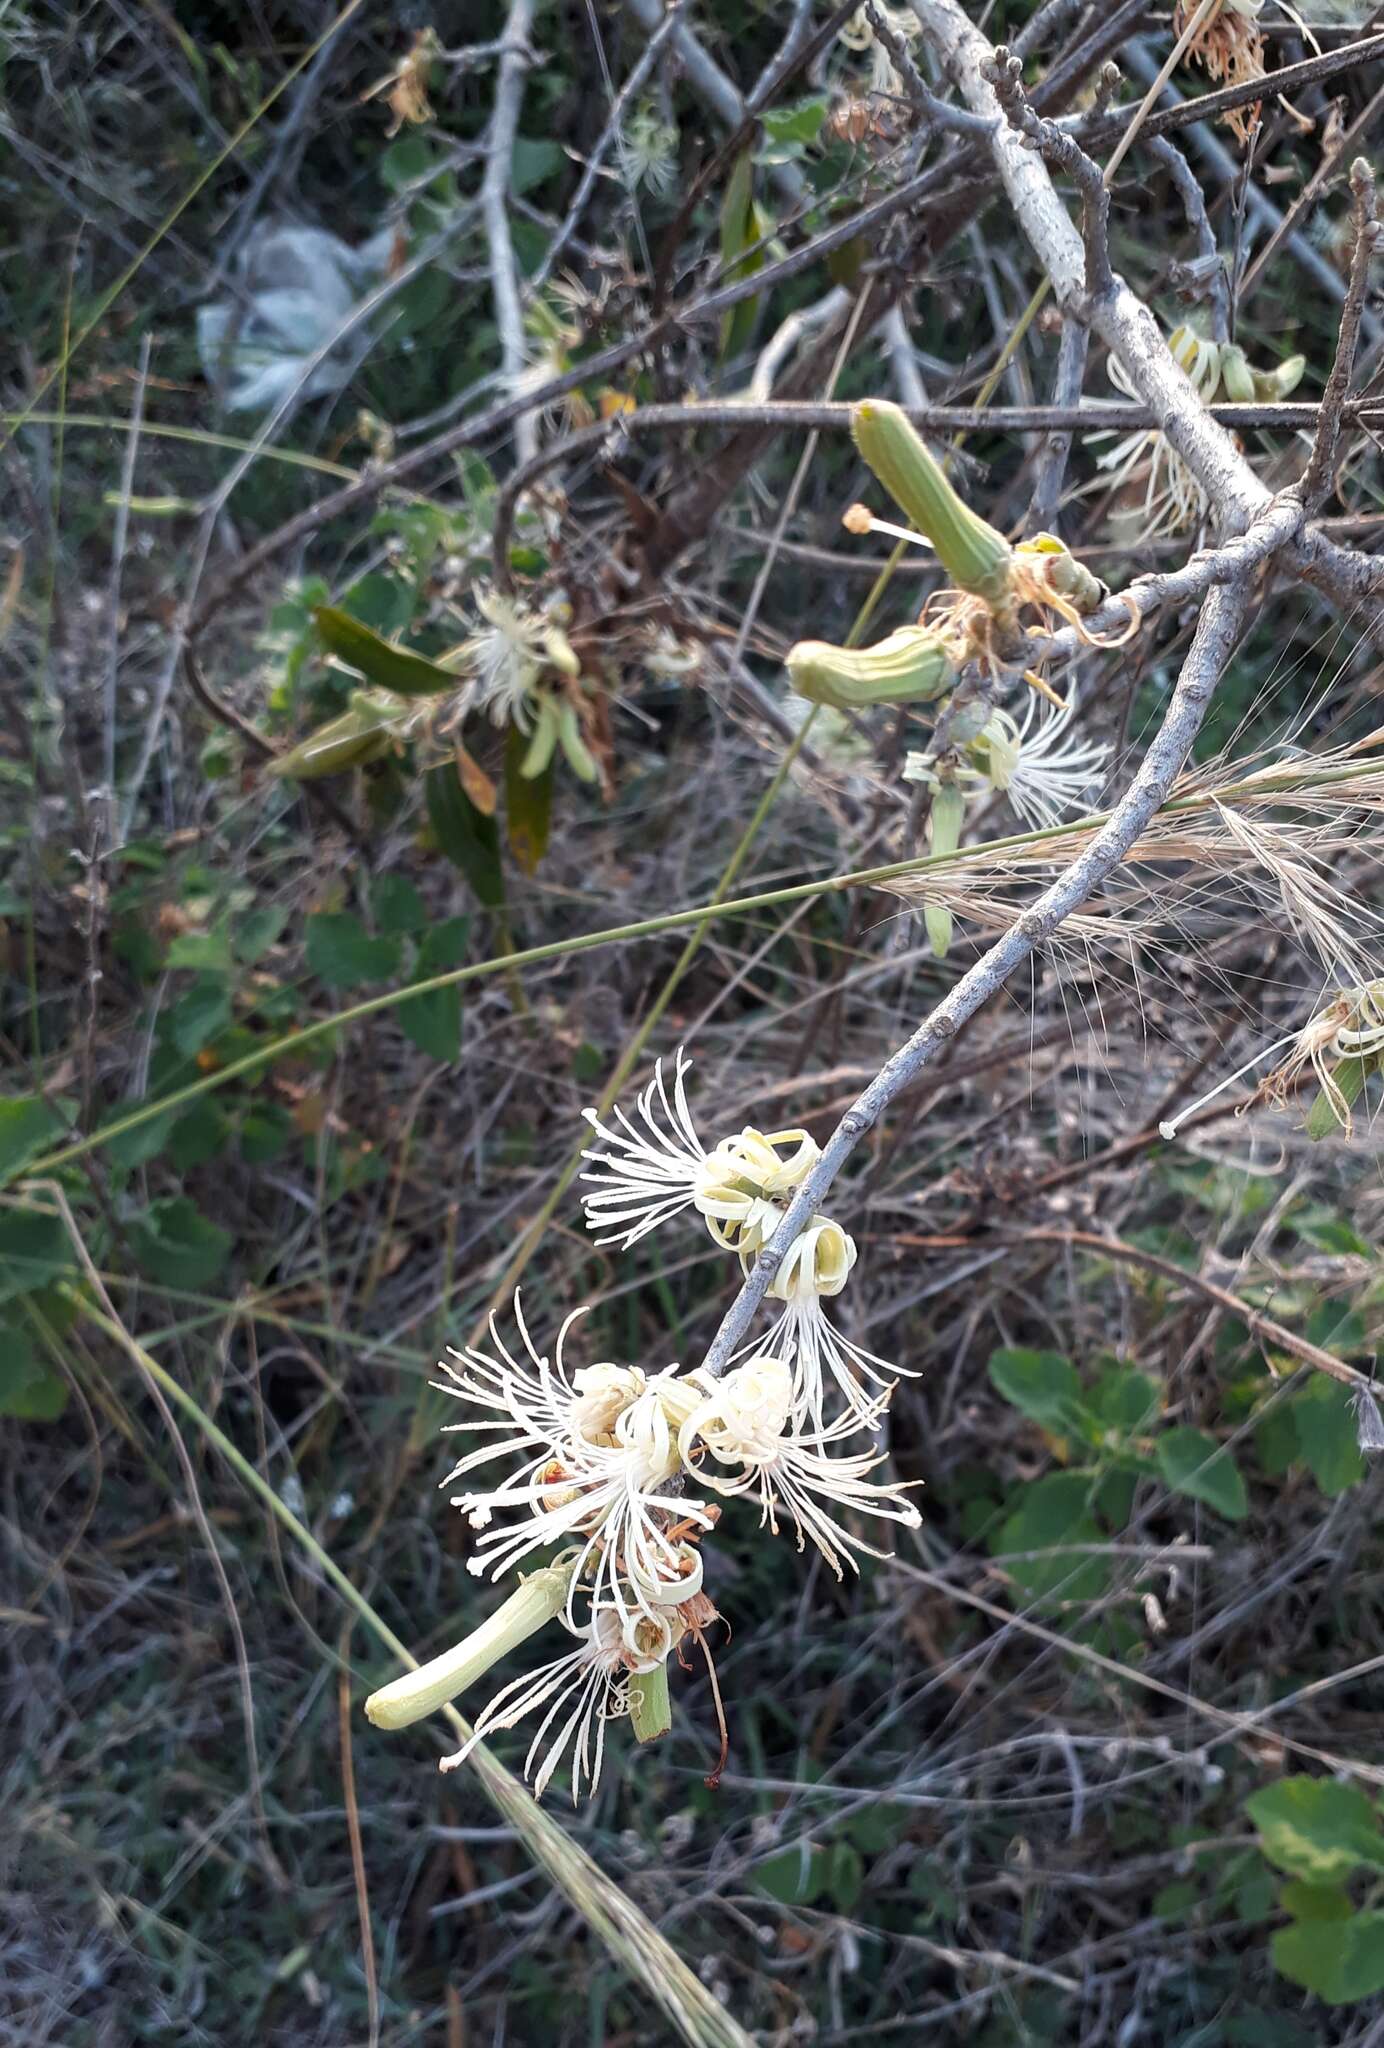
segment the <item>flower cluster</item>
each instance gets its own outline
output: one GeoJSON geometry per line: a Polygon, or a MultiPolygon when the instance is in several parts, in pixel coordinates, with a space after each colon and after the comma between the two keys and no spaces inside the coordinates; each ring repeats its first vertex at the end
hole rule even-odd
{"type": "MultiPolygon", "coordinates": [[[[573,1640],[566,1652],[503,1687],[478,1716],[466,1744],[442,1766],[453,1768],[486,1733],[539,1714],[526,1766],[539,1793],[569,1754],[573,1799],[599,1781],[607,1721],[628,1716],[641,1742],[668,1729],[668,1660],[690,1640],[702,1649],[716,1689],[706,1631],[719,1616],[703,1588],[702,1542],[716,1527],[723,1501],[744,1495],[759,1503],[760,1526],[814,1545],[838,1577],[862,1556],[888,1555],[860,1532],[859,1518],[917,1527],[920,1516],[904,1491],[871,1478],[884,1454],[871,1444],[893,1390],[892,1368],[838,1331],[823,1306],[845,1289],[858,1257],[853,1239],[826,1215],[814,1215],[782,1255],[770,1287],[774,1319],[718,1376],[704,1370],[601,1362],[572,1367],[566,1354],[577,1311],[557,1331],[550,1354],[536,1343],[516,1296],[513,1347],[491,1319],[492,1348],[452,1351],[443,1389],[466,1406],[465,1418],[451,1425],[468,1443],[444,1484],[478,1536],[468,1569],[492,1577],[534,1566],[499,1612],[455,1650],[371,1697],[366,1712],[379,1726],[399,1727],[442,1704],[539,1628],[557,1619],[573,1640]]],[[[586,1219],[598,1242],[627,1246],[694,1211],[717,1247],[747,1267],[768,1242],[821,1155],[807,1131],[743,1129],[704,1146],[686,1100],[687,1063],[682,1054],[608,1124],[588,1110],[595,1141],[586,1153],[586,1219]]]]}
{"type": "MultiPolygon", "coordinates": [[[[1117,440],[1097,460],[1112,490],[1143,490],[1124,515],[1143,539],[1169,535],[1198,526],[1207,514],[1209,502],[1201,482],[1158,429],[1140,429],[1117,440]]],[[[1301,380],[1307,361],[1301,354],[1289,357],[1268,371],[1254,368],[1238,346],[1209,339],[1184,322],[1170,333],[1167,345],[1203,403],[1276,403],[1288,398],[1301,380]]],[[[1139,395],[1113,355],[1107,365],[1110,381],[1124,396],[1136,399],[1139,395]]]]}

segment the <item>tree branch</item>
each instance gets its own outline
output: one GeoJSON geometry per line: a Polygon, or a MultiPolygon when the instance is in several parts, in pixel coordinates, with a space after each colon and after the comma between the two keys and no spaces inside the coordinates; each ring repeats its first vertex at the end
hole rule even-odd
{"type": "MultiPolygon", "coordinates": [[[[728,1310],[701,1365],[710,1374],[722,1373],[742,1342],[783,1255],[820,1206],[841,1167],[862,1138],[940,1049],[1119,864],[1166,798],[1199,730],[1214,688],[1229,659],[1250,598],[1242,578],[1235,587],[1215,589],[1204,606],[1164,722],[1126,794],[1088,847],[956,984],[845,1113],[728,1310]]],[[[1281,545],[1302,517],[1300,504],[1278,504],[1271,516],[1274,545],[1281,545]]]]}

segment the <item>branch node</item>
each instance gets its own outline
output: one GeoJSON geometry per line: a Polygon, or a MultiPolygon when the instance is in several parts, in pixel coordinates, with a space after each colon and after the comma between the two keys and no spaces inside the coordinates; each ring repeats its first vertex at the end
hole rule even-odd
{"type": "Polygon", "coordinates": [[[1118,290],[1110,258],[1108,235],[1109,197],[1100,168],[1068,132],[1038,115],[1029,102],[1022,83],[1023,62],[1007,47],[996,48],[992,62],[982,68],[1006,118],[1028,147],[1058,165],[1076,184],[1082,203],[1082,237],[1085,253],[1085,279],[1088,298],[1096,301],[1118,290]]]}

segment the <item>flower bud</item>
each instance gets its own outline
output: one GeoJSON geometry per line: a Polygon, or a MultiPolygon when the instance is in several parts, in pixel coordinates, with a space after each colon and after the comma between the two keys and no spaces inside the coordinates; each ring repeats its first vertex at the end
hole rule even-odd
{"type": "Polygon", "coordinates": [[[459,1644],[423,1666],[395,1680],[367,1698],[363,1711],[374,1726],[389,1730],[401,1729],[433,1712],[483,1676],[497,1662],[554,1618],[565,1604],[572,1570],[553,1565],[535,1572],[484,1622],[459,1644]]]}
{"type": "Polygon", "coordinates": [[[793,688],[808,700],[842,710],[882,703],[932,701],[950,685],[955,674],[944,640],[934,632],[918,626],[903,626],[869,649],[842,648],[820,641],[799,642],[787,653],[786,665],[793,688]]]}
{"type": "Polygon", "coordinates": [[[1040,572],[1042,581],[1056,596],[1065,600],[1083,615],[1095,611],[1106,600],[1106,585],[1076,558],[1056,535],[1040,532],[1030,539],[1020,543],[1015,550],[1016,560],[1040,572]]]}
{"type": "MultiPolygon", "coordinates": [[[[930,851],[933,856],[953,854],[957,851],[965,808],[964,794],[955,783],[944,783],[935,791],[929,819],[930,851]]],[[[926,901],[923,907],[925,925],[934,957],[944,959],[949,948],[953,925],[952,912],[946,905],[926,901]]]]}
{"type": "Polygon", "coordinates": [[[767,1291],[773,1298],[787,1302],[807,1297],[833,1297],[843,1290],[858,1255],[854,1240],[836,1223],[820,1214],[799,1234],[782,1258],[767,1291]]]}
{"type": "Polygon", "coordinates": [[[540,698],[531,740],[519,768],[520,777],[525,780],[536,780],[548,768],[556,748],[559,732],[558,709],[551,695],[545,693],[540,698]]]}
{"type": "Polygon", "coordinates": [[[861,456],[920,533],[929,538],[953,584],[1001,610],[1010,608],[1009,572],[1012,553],[1006,538],[963,502],[900,407],[886,401],[870,400],[857,403],[852,412],[852,434],[861,456]]]}
{"type": "Polygon", "coordinates": [[[1243,350],[1235,345],[1229,344],[1222,347],[1220,358],[1220,377],[1227,398],[1234,403],[1254,403],[1257,397],[1255,377],[1243,350]]]}
{"type": "Polygon", "coordinates": [[[1298,386],[1305,371],[1306,357],[1302,354],[1297,354],[1286,359],[1269,371],[1252,371],[1256,397],[1263,403],[1277,403],[1286,400],[1298,386]]]}
{"type": "Polygon", "coordinates": [[[558,712],[558,736],[564,755],[574,772],[583,782],[594,783],[599,780],[599,769],[583,738],[576,709],[570,701],[563,700],[558,712]]]}
{"type": "Polygon", "coordinates": [[[300,743],[268,764],[266,772],[273,776],[298,780],[321,779],[366,764],[388,751],[394,734],[405,715],[398,701],[375,702],[366,692],[356,692],[349,709],[322,726],[300,743]]]}

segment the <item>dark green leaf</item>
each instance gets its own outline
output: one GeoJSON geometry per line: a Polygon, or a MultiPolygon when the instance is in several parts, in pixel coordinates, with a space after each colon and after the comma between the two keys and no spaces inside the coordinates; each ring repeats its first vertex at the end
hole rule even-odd
{"type": "Polygon", "coordinates": [[[204,1097],[176,1122],[169,1136],[168,1151],[171,1164],[181,1173],[204,1163],[224,1150],[231,1128],[218,1101],[211,1097],[204,1097]]]}
{"type": "Polygon", "coordinates": [[[233,936],[233,947],[236,957],[246,965],[254,965],[270,950],[284,929],[288,916],[287,906],[269,903],[249,911],[237,926],[233,936]]]}
{"type": "Polygon", "coordinates": [[[401,945],[397,934],[370,935],[356,916],[349,912],[323,912],[310,915],[306,923],[306,956],[309,967],[327,986],[346,988],[362,983],[389,978],[397,973],[401,962],[401,945]]]}
{"type": "Polygon", "coordinates": [[[754,1883],[767,1895],[785,1905],[801,1905],[810,1903],[819,1896],[829,1882],[829,1852],[810,1844],[796,1844],[758,1863],[753,1870],[754,1883]]]}
{"type": "Polygon", "coordinates": [[[313,614],[319,636],[328,650],[371,682],[398,695],[410,697],[436,695],[461,688],[461,677],[420,655],[398,647],[338,607],[321,606],[313,614]]]}
{"type": "Polygon", "coordinates": [[[564,160],[559,144],[548,138],[529,138],[521,135],[514,139],[510,181],[513,197],[520,198],[552,176],[562,165],[564,160]]]}
{"type": "Polygon", "coordinates": [[[33,1209],[0,1209],[0,1302],[46,1285],[52,1279],[73,1269],[73,1254],[62,1220],[33,1209]]]}
{"type": "Polygon", "coordinates": [[[504,761],[505,808],[508,842],[522,871],[530,876],[535,873],[545,853],[549,839],[555,763],[551,760],[542,772],[529,779],[520,773],[528,742],[513,724],[507,733],[504,761]]]}
{"type": "Polygon", "coordinates": [[[504,880],[500,862],[498,830],[494,818],[488,818],[470,801],[460,783],[454,762],[445,762],[427,772],[426,787],[428,817],[440,851],[462,872],[476,897],[486,907],[497,908],[504,902],[504,880]]]}
{"type": "Polygon", "coordinates": [[[270,1103],[247,1111],[241,1120],[239,1132],[239,1145],[242,1158],[250,1166],[267,1163],[280,1155],[291,1140],[295,1129],[292,1117],[282,1105],[270,1103]]]}
{"type": "Polygon", "coordinates": [[[1324,1777],[1286,1776],[1256,1793],[1245,1803],[1247,1812],[1259,1832],[1264,1855],[1279,1868],[1314,1885],[1332,1885],[1347,1879],[1360,1864],[1384,1870],[1384,1836],[1373,1804],[1359,1786],[1324,1777]]]}
{"type": "MultiPolygon", "coordinates": [[[[461,1034],[461,989],[455,985],[411,997],[399,1005],[396,1013],[400,1025],[410,1039],[433,1058],[449,1062],[459,1055],[461,1034]]],[[[428,930],[419,948],[414,963],[414,980],[424,980],[462,964],[465,957],[470,919],[458,916],[428,930]]]]}
{"type": "Polygon", "coordinates": [[[221,976],[204,975],[174,1004],[169,1017],[170,1036],[180,1052],[190,1058],[229,1027],[232,1017],[230,987],[221,976]]]}
{"type": "Polygon", "coordinates": [[[1357,1427],[1346,1387],[1320,1372],[1314,1375],[1291,1402],[1301,1452],[1322,1492],[1332,1497],[1363,1478],[1365,1466],[1358,1446],[1357,1427]]]}
{"type": "Polygon", "coordinates": [[[151,1279],[179,1289],[197,1290],[209,1284],[223,1268],[233,1240],[229,1232],[202,1215],[189,1199],[179,1196],[159,1199],[129,1226],[130,1241],[140,1267],[151,1279]]]}
{"type": "Polygon", "coordinates": [[[415,885],[406,876],[392,873],[379,876],[371,888],[371,907],[378,930],[383,933],[411,934],[421,930],[427,921],[427,912],[421,896],[415,885]]]}
{"type": "Polygon", "coordinates": [[[1249,1510],[1244,1482],[1231,1456],[1208,1435],[1191,1427],[1178,1427],[1160,1435],[1155,1450],[1163,1479],[1171,1490],[1209,1505],[1230,1520],[1242,1519],[1249,1510]]]}
{"type": "Polygon", "coordinates": [[[991,1540],[991,1549],[1021,1592],[1036,1601],[1065,1603],[1098,1600],[1108,1584],[1109,1566],[1105,1558],[1070,1548],[1101,1543],[1104,1534],[1090,1511],[1090,1476],[1079,1472],[1054,1473],[1019,1490],[1017,1510],[1010,1514],[991,1540]]]}
{"type": "Polygon", "coordinates": [[[42,1361],[29,1331],[11,1324],[0,1325],[0,1414],[24,1420],[51,1421],[59,1417],[66,1406],[69,1390],[65,1381],[42,1361]]]}
{"type": "Polygon", "coordinates": [[[0,1184],[13,1177],[34,1158],[63,1137],[67,1128],[64,1118],[37,1093],[24,1096],[0,1098],[0,1184]]]}
{"type": "MultiPolygon", "coordinates": [[[[157,1155],[167,1143],[174,1121],[172,1113],[153,1117],[119,1136],[103,1142],[103,1154],[114,1166],[128,1171],[138,1167],[157,1155]]],[[[111,1123],[148,1106],[138,1098],[120,1104],[106,1121],[111,1123]]]]}

